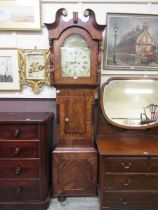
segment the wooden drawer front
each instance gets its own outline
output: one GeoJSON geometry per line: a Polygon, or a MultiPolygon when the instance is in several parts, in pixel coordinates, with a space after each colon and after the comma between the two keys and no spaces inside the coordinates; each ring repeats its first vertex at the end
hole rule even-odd
{"type": "Polygon", "coordinates": [[[157,207],[158,207],[158,191],[138,192],[139,191],[131,192],[111,192],[107,191],[104,193],[103,204],[103,209],[109,209],[113,208],[127,210],[125,209],[129,210],[129,208],[139,208],[136,210],[140,209],[149,208],[149,210],[152,208],[157,207]]]}
{"type": "Polygon", "coordinates": [[[24,141],[18,142],[20,141],[0,141],[0,158],[29,158],[38,158],[39,156],[39,142],[37,142],[33,141],[33,142],[24,141]]]}
{"type": "Polygon", "coordinates": [[[143,189],[150,190],[158,190],[158,174],[105,174],[104,185],[105,189],[108,190],[139,190],[143,189]]]}
{"type": "Polygon", "coordinates": [[[148,158],[141,158],[131,157],[124,158],[124,157],[122,158],[105,158],[105,173],[106,171],[113,172],[145,172],[149,171],[149,163],[147,159],[148,158]]]}
{"type": "Polygon", "coordinates": [[[32,124],[8,124],[6,125],[0,125],[0,139],[3,140],[14,140],[18,139],[19,140],[31,140],[40,138],[38,136],[38,127],[36,123],[36,125],[32,124]]]}
{"type": "Polygon", "coordinates": [[[17,180],[2,180],[4,181],[0,181],[0,201],[3,202],[12,201],[14,202],[19,201],[34,200],[38,200],[40,197],[39,180],[21,180],[23,181],[17,180]]]}
{"type": "Polygon", "coordinates": [[[157,157],[153,157],[149,158],[149,167],[151,172],[158,172],[158,157],[156,158],[157,157]]]}
{"type": "Polygon", "coordinates": [[[39,160],[0,160],[0,178],[6,179],[7,178],[38,178],[39,176],[39,160]]]}

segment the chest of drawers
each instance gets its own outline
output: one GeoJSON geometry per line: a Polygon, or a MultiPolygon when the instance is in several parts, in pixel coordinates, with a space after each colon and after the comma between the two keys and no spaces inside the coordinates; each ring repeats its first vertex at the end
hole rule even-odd
{"type": "Polygon", "coordinates": [[[97,144],[99,152],[99,188],[100,206],[100,210],[140,210],[154,210],[158,209],[158,146],[158,142],[155,140],[148,141],[134,140],[130,142],[125,140],[102,140],[98,139],[97,144]]]}
{"type": "Polygon", "coordinates": [[[50,199],[50,166],[51,144],[51,138],[52,134],[51,127],[53,115],[50,113],[0,113],[0,209],[3,210],[42,210],[47,209],[50,199]]]}

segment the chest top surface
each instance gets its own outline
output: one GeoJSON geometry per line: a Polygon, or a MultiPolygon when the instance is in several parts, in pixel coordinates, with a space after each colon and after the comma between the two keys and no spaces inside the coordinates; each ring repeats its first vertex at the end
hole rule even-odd
{"type": "Polygon", "coordinates": [[[28,123],[31,122],[36,122],[40,123],[48,121],[53,115],[53,113],[45,112],[0,112],[0,123],[5,123],[24,122],[28,123]]]}
{"type": "Polygon", "coordinates": [[[131,156],[157,156],[158,154],[158,142],[156,138],[154,139],[148,139],[148,138],[141,140],[143,139],[135,138],[128,138],[128,140],[125,138],[106,139],[102,137],[99,137],[97,140],[97,144],[99,152],[102,155],[111,155],[118,156],[122,155],[131,156]]]}

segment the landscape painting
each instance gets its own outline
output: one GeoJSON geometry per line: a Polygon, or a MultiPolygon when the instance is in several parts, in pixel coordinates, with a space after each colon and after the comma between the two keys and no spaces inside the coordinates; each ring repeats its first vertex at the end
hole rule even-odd
{"type": "Polygon", "coordinates": [[[158,22],[158,16],[154,15],[145,15],[123,14],[112,14],[108,13],[107,16],[107,27],[106,38],[104,58],[104,69],[115,69],[113,68],[123,69],[146,70],[146,69],[157,70],[158,66],[158,26],[157,28],[158,22]]]}
{"type": "Polygon", "coordinates": [[[40,10],[40,0],[30,0],[24,1],[14,0],[0,0],[0,30],[39,30],[41,29],[40,10]]]}

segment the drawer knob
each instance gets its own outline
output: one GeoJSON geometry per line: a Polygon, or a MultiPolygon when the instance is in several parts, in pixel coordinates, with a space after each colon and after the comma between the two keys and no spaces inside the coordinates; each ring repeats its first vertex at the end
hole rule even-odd
{"type": "Polygon", "coordinates": [[[16,195],[19,196],[20,196],[20,195],[23,190],[23,188],[22,187],[18,187],[16,190],[16,195]]]}
{"type": "Polygon", "coordinates": [[[132,166],[131,162],[122,162],[121,165],[126,169],[127,169],[131,168],[131,164],[132,166]]]}
{"type": "Polygon", "coordinates": [[[18,155],[20,152],[20,148],[15,148],[14,153],[16,155],[18,155]]]}
{"type": "Polygon", "coordinates": [[[127,198],[120,198],[120,202],[124,205],[127,205],[129,201],[127,198]]]}
{"type": "Polygon", "coordinates": [[[65,119],[65,122],[69,122],[69,118],[67,116],[65,119]]]}
{"type": "Polygon", "coordinates": [[[22,170],[22,169],[19,165],[16,169],[16,173],[17,175],[21,174],[22,170]]]}
{"type": "Polygon", "coordinates": [[[120,181],[124,186],[128,186],[131,182],[131,179],[127,179],[126,181],[122,179],[120,181]]]}
{"type": "Polygon", "coordinates": [[[19,137],[21,132],[20,131],[19,129],[18,129],[14,131],[14,135],[15,137],[19,137]]]}

